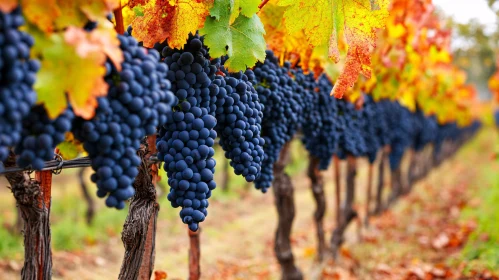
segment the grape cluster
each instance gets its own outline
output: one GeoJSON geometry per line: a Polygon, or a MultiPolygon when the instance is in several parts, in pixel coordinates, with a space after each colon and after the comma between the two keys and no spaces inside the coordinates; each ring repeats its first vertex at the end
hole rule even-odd
{"type": "MultiPolygon", "coordinates": [[[[300,120],[300,126],[302,130],[307,136],[312,134],[305,133],[305,131],[314,134],[321,129],[317,127],[318,123],[316,123],[320,115],[317,111],[318,101],[319,96],[316,92],[317,83],[312,72],[305,74],[301,68],[297,68],[295,69],[290,69],[288,74],[292,77],[294,82],[292,83],[293,89],[297,95],[298,101],[302,109],[302,114],[300,120]]],[[[285,63],[285,66],[288,66],[288,63],[285,63]]]]}
{"type": "Polygon", "coordinates": [[[417,110],[412,116],[413,120],[413,147],[415,151],[419,151],[423,149],[426,145],[434,141],[437,133],[438,125],[435,116],[425,116],[421,110],[417,110]]]}
{"type": "Polygon", "coordinates": [[[280,68],[277,59],[271,51],[267,51],[264,63],[258,63],[253,70],[254,76],[248,70],[246,73],[253,84],[258,94],[260,101],[264,106],[262,125],[262,135],[265,141],[264,148],[264,158],[262,164],[261,176],[255,180],[255,187],[265,193],[273,181],[273,165],[277,161],[280,152],[285,143],[289,141],[293,137],[300,125],[300,117],[302,114],[302,108],[299,102],[300,98],[299,94],[293,90],[293,80],[288,74],[289,70],[289,66],[280,68]]]}
{"type": "Polygon", "coordinates": [[[314,111],[314,103],[317,99],[317,95],[314,94],[316,83],[314,76],[312,72],[305,74],[301,68],[291,68],[291,64],[288,62],[284,62],[284,68],[288,71],[287,75],[291,77],[291,84],[290,82],[291,89],[294,93],[293,97],[299,105],[301,109],[297,113],[299,120],[298,124],[300,129],[310,119],[311,115],[316,114],[314,111]]]}
{"type": "MultiPolygon", "coordinates": [[[[374,110],[377,112],[374,116],[375,120],[373,123],[376,127],[376,136],[379,142],[381,148],[382,147],[390,144],[390,136],[388,124],[388,120],[386,118],[386,112],[384,111],[385,105],[383,104],[387,102],[391,102],[392,101],[385,100],[379,100],[381,101],[374,102],[374,110]]],[[[369,96],[368,96],[368,98],[373,98],[369,96]]]]}
{"type": "Polygon", "coordinates": [[[333,85],[325,75],[321,75],[318,79],[316,84],[315,93],[310,97],[313,97],[313,108],[305,123],[303,124],[302,129],[304,136],[302,140],[306,148],[312,155],[320,160],[319,164],[319,168],[323,170],[327,169],[331,161],[331,157],[337,151],[338,139],[339,135],[337,132],[339,123],[338,118],[337,99],[330,95],[333,85]]]}
{"type": "Polygon", "coordinates": [[[44,168],[45,162],[54,158],[54,150],[57,145],[64,141],[66,132],[71,131],[71,123],[74,119],[74,115],[71,109],[67,109],[54,120],[50,119],[44,106],[42,105],[36,105],[31,110],[28,115],[23,121],[23,127],[21,135],[21,140],[16,147],[15,153],[19,155],[17,162],[17,166],[24,168],[31,166],[32,169],[39,170],[44,168]]]}
{"type": "Polygon", "coordinates": [[[389,155],[389,161],[391,170],[398,169],[405,151],[412,144],[413,126],[411,118],[411,114],[409,110],[397,102],[390,102],[382,102],[383,110],[390,134],[390,139],[391,151],[389,155]]]}
{"type": "Polygon", "coordinates": [[[169,68],[167,75],[172,84],[172,90],[178,100],[178,104],[168,116],[167,122],[161,129],[157,142],[158,158],[164,160],[170,188],[168,198],[174,208],[182,207],[180,214],[181,220],[193,231],[197,230],[200,222],[204,221],[207,215],[208,199],[211,195],[211,191],[216,188],[216,184],[213,180],[216,162],[213,158],[214,152],[213,146],[217,134],[214,128],[218,122],[215,118],[217,97],[221,89],[217,86],[211,86],[217,70],[215,66],[211,65],[208,59],[207,49],[203,45],[202,39],[196,35],[191,35],[182,50],[172,49],[165,47],[162,52],[165,62],[169,68]]]}
{"type": "Polygon", "coordinates": [[[378,108],[375,103],[371,96],[363,95],[364,101],[362,112],[363,125],[361,129],[366,146],[366,154],[368,159],[371,164],[376,160],[376,156],[378,151],[382,144],[379,137],[379,127],[383,125],[378,122],[381,120],[378,108]]]}
{"type": "Polygon", "coordinates": [[[382,100],[376,103],[370,95],[363,95],[364,100],[363,111],[364,126],[362,130],[367,149],[366,151],[366,155],[370,163],[373,163],[376,159],[377,153],[380,148],[390,143],[390,139],[389,130],[386,118],[385,112],[383,111],[385,102],[390,102],[392,101],[382,100]]]}
{"type": "MultiPolygon", "coordinates": [[[[213,90],[218,91],[218,95],[216,117],[218,122],[216,128],[217,133],[220,137],[220,144],[225,152],[225,157],[230,160],[230,165],[234,168],[235,174],[244,176],[247,182],[252,182],[260,175],[261,165],[264,155],[263,146],[266,141],[260,136],[263,113],[262,114],[263,106],[259,101],[258,95],[252,85],[248,80],[247,75],[240,72],[225,77],[217,76],[213,82],[212,86],[213,90]]],[[[247,74],[254,76],[251,70],[247,70],[247,74]]]]}
{"type": "Polygon", "coordinates": [[[6,159],[9,153],[9,147],[15,147],[21,139],[22,121],[29,113],[30,109],[36,101],[36,94],[32,88],[36,77],[36,73],[40,67],[38,60],[30,60],[30,49],[34,43],[34,39],[28,34],[19,30],[19,27],[25,23],[19,7],[8,13],[0,12],[0,171],[4,168],[3,163],[6,159]]]}
{"type": "Polygon", "coordinates": [[[338,121],[337,132],[339,134],[338,147],[336,154],[340,159],[345,159],[347,155],[352,155],[356,157],[366,154],[367,149],[365,140],[362,134],[362,129],[365,127],[364,122],[365,120],[362,116],[363,109],[357,110],[354,104],[343,99],[338,99],[337,102],[338,114],[337,123],[338,121]]]}
{"type": "Polygon", "coordinates": [[[454,139],[458,133],[459,128],[458,128],[456,123],[446,123],[444,124],[439,124],[434,142],[433,154],[435,158],[437,156],[441,153],[442,146],[445,140],[454,139]]]}
{"type": "Polygon", "coordinates": [[[119,71],[110,61],[106,62],[106,74],[105,79],[109,86],[108,96],[98,98],[98,107],[93,118],[88,121],[77,117],[73,124],[73,132],[76,138],[81,141],[91,160],[91,166],[95,172],[91,177],[92,181],[96,183],[98,188],[97,195],[102,198],[107,196],[106,205],[120,209],[125,206],[124,201],[133,196],[135,192],[132,184],[138,174],[138,167],[141,160],[136,154],[145,135],[152,135],[156,133],[157,127],[166,123],[167,117],[175,100],[173,94],[169,91],[170,83],[166,78],[168,67],[163,63],[159,63],[159,53],[154,50],[148,50],[139,46],[136,40],[132,37],[119,35],[120,47],[124,55],[124,60],[119,71]]]}

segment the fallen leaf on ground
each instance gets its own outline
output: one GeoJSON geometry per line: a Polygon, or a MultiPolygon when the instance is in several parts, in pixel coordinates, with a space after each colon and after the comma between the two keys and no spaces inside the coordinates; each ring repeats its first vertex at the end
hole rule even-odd
{"type": "Polygon", "coordinates": [[[433,240],[432,244],[433,248],[437,249],[441,249],[445,247],[449,244],[450,240],[448,236],[444,233],[441,233],[437,238],[433,240]]]}
{"type": "Polygon", "coordinates": [[[382,263],[383,264],[379,264],[376,266],[376,270],[378,273],[382,273],[390,275],[391,273],[391,267],[386,264],[382,263]]]}
{"type": "Polygon", "coordinates": [[[158,270],[154,272],[154,280],[162,280],[167,279],[167,273],[164,271],[158,270]]]}

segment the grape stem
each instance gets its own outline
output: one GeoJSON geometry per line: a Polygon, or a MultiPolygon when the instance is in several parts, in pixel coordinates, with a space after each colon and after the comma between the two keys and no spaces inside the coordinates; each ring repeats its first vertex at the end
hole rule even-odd
{"type": "Polygon", "coordinates": [[[200,231],[199,229],[196,233],[187,228],[190,241],[189,256],[189,280],[196,280],[200,279],[201,272],[200,269],[200,239],[199,237],[200,231]]]}
{"type": "Polygon", "coordinates": [[[269,1],[270,0],[263,0],[259,6],[257,7],[261,10],[269,1]]]}
{"type": "Polygon", "coordinates": [[[124,27],[123,17],[122,12],[121,1],[119,1],[119,7],[113,11],[115,19],[116,24],[115,29],[118,34],[123,35],[125,30],[124,27]]]}

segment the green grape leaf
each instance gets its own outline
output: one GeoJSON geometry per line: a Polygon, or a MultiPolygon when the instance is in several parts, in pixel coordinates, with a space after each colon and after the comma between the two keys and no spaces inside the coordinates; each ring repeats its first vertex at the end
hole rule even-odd
{"type": "Polygon", "coordinates": [[[231,12],[234,6],[234,2],[230,0],[215,0],[213,6],[210,10],[210,15],[211,17],[215,17],[216,20],[220,20],[220,17],[228,12],[231,12]]]}
{"type": "Polygon", "coordinates": [[[254,15],[259,11],[258,5],[262,2],[259,0],[234,0],[233,8],[232,6],[231,9],[231,22],[232,22],[241,14],[249,18],[250,18],[254,15]]]}
{"type": "Polygon", "coordinates": [[[206,36],[204,42],[210,49],[210,56],[217,57],[228,55],[229,57],[225,64],[229,71],[239,71],[255,65],[257,61],[264,61],[265,57],[266,44],[264,39],[265,31],[262,23],[259,17],[255,14],[250,18],[241,15],[237,17],[233,23],[230,22],[231,13],[229,9],[217,9],[219,20],[212,16],[207,17],[204,28],[199,31],[200,35],[206,36]]]}
{"type": "Polygon", "coordinates": [[[58,145],[57,144],[58,154],[65,160],[73,159],[77,157],[82,153],[84,152],[83,146],[82,143],[75,139],[72,133],[71,132],[67,132],[65,136],[65,140],[58,145]]]}
{"type": "Polygon", "coordinates": [[[143,17],[145,15],[144,12],[144,7],[141,5],[137,6],[136,5],[133,9],[134,13],[136,17],[143,17]]]}

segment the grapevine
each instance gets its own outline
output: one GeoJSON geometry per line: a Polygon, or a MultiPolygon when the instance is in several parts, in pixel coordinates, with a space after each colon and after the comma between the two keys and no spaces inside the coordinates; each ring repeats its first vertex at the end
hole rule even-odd
{"type": "Polygon", "coordinates": [[[299,120],[301,116],[302,112],[299,93],[293,90],[293,80],[288,76],[289,64],[284,67],[278,65],[277,59],[271,51],[267,51],[267,56],[265,62],[256,66],[254,70],[254,75],[247,71],[249,78],[253,83],[263,106],[262,135],[264,140],[261,144],[265,143],[264,148],[264,157],[262,167],[261,176],[256,180],[255,184],[256,188],[266,192],[270,186],[273,179],[273,164],[276,162],[283,145],[291,139],[300,126],[299,120]]]}
{"type": "Polygon", "coordinates": [[[320,168],[323,170],[328,168],[331,158],[337,149],[339,140],[339,135],[338,131],[342,125],[342,122],[338,116],[338,101],[329,95],[332,88],[332,84],[325,75],[321,75],[317,81],[311,101],[315,104],[310,117],[310,122],[305,122],[302,129],[305,136],[302,140],[305,146],[309,152],[320,160],[320,168]]]}
{"type": "MultiPolygon", "coordinates": [[[[39,279],[51,274],[50,219],[52,174],[59,174],[68,168],[91,167],[93,171],[89,178],[96,186],[96,193],[109,208],[129,209],[122,236],[126,252],[119,279],[151,278],[153,270],[159,202],[154,185],[161,180],[168,182],[169,190],[165,195],[171,207],[179,209],[180,223],[190,231],[190,278],[199,279],[200,224],[208,218],[208,208],[217,189],[215,145],[219,144],[233,172],[265,194],[272,186],[278,217],[274,248],[284,279],[302,279],[303,275],[294,262],[291,238],[292,224],[295,214],[294,183],[287,170],[294,139],[299,138],[309,156],[308,171],[317,208],[315,216],[320,261],[326,251],[323,220],[326,211],[325,180],[321,172],[333,165],[336,182],[336,227],[332,233],[330,250],[336,258],[348,224],[360,215],[354,204],[358,158],[366,157],[369,164],[369,184],[365,218],[369,220],[373,167],[379,163],[376,215],[411,189],[413,184],[427,175],[430,170],[449,158],[481,128],[480,116],[473,108],[477,103],[474,86],[466,84],[465,73],[451,62],[450,33],[433,10],[432,1],[389,0],[335,1],[276,0],[254,1],[203,0],[196,1],[102,0],[55,2],[51,5],[35,1],[8,0],[0,3],[0,175],[6,176],[18,205],[24,212],[26,252],[22,278],[39,279]],[[391,195],[387,204],[382,201],[384,165],[387,159],[390,169],[391,195]],[[345,200],[341,199],[342,161],[347,165],[345,200]],[[410,154],[411,166],[406,175],[402,163],[410,154]],[[157,174],[161,167],[167,176],[157,174]]],[[[499,89],[497,74],[490,81],[491,90],[499,89]]],[[[499,112],[495,111],[495,122],[499,124],[499,112]]],[[[230,216],[213,217],[209,219],[226,219],[230,216]]]]}

